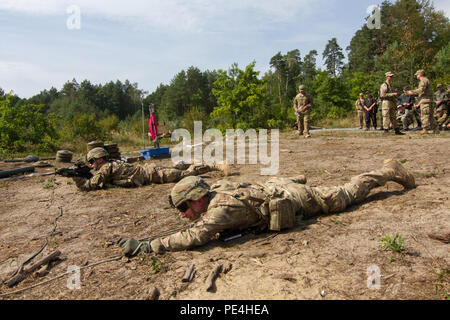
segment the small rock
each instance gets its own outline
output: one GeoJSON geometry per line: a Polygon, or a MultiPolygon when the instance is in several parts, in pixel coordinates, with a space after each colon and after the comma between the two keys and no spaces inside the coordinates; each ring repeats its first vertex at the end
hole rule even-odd
{"type": "Polygon", "coordinates": [[[326,291],[324,290],[323,289],[320,293],[321,296],[324,297],[326,296],[326,291]]]}
{"type": "Polygon", "coordinates": [[[303,242],[302,240],[302,245],[305,246],[306,246],[310,243],[309,242],[308,240],[304,240],[303,242]]]}
{"type": "Polygon", "coordinates": [[[155,287],[150,287],[148,291],[148,297],[144,300],[158,300],[160,295],[160,294],[159,290],[155,287]]]}

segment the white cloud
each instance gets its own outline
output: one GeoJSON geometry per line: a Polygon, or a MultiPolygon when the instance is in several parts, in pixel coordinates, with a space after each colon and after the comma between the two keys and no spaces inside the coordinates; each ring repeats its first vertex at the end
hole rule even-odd
{"type": "Polygon", "coordinates": [[[79,6],[82,15],[91,15],[112,20],[124,20],[139,23],[144,23],[173,30],[206,30],[215,24],[232,26],[241,13],[246,13],[249,25],[255,20],[267,23],[280,22],[306,16],[316,9],[320,7],[319,1],[309,0],[193,0],[186,1],[176,0],[99,0],[95,1],[87,0],[1,0],[0,5],[0,10],[38,15],[65,15],[68,7],[74,5],[79,6]]]}

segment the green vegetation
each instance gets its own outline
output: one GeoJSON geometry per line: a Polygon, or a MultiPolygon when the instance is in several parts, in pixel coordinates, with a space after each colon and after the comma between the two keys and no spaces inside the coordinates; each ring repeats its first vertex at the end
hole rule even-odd
{"type": "MultiPolygon", "coordinates": [[[[417,84],[414,74],[417,69],[425,69],[433,84],[450,82],[450,22],[443,12],[437,12],[429,0],[398,0],[394,2],[384,1],[381,5],[381,29],[368,29],[365,24],[355,33],[346,51],[348,55],[348,63],[344,63],[344,54],[335,37],[330,39],[322,53],[326,70],[317,69],[316,62],[319,50],[312,50],[302,56],[301,49],[294,49],[286,53],[278,52],[268,62],[271,68],[263,75],[254,70],[255,62],[249,63],[243,70],[235,63],[227,70],[202,71],[193,66],[176,74],[169,84],[160,84],[156,90],[149,94],[138,87],[138,83],[116,81],[103,84],[92,84],[88,79],[79,83],[74,79],[65,83],[61,90],[52,87],[28,99],[5,93],[0,87],[0,158],[31,152],[51,153],[62,147],[77,152],[86,152],[86,142],[93,140],[105,140],[129,146],[142,146],[142,108],[148,120],[149,106],[153,103],[157,111],[158,121],[171,130],[182,127],[192,130],[194,121],[203,120],[203,130],[212,127],[221,129],[254,128],[291,128],[296,121],[292,106],[299,84],[304,84],[314,100],[311,116],[312,126],[353,127],[356,116],[354,104],[360,92],[371,91],[375,97],[387,71],[395,72],[393,87],[400,88],[406,85],[414,88],[417,84]]],[[[146,119],[143,126],[146,133],[148,124],[146,119]]]]}
{"type": "Polygon", "coordinates": [[[437,281],[435,284],[435,292],[438,298],[442,299],[443,300],[450,300],[449,292],[448,291],[448,287],[450,280],[450,269],[443,269],[438,275],[437,281]]]}
{"type": "Polygon", "coordinates": [[[403,242],[402,236],[400,234],[396,234],[395,237],[389,236],[387,236],[381,239],[381,244],[380,249],[383,250],[389,250],[396,253],[401,253],[404,251],[403,242]]]}

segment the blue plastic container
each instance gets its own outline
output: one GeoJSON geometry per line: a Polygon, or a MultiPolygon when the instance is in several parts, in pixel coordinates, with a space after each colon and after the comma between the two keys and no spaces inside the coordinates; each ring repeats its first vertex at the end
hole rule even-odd
{"type": "Polygon", "coordinates": [[[163,155],[170,155],[169,147],[163,147],[161,148],[155,148],[143,150],[140,150],[141,156],[146,160],[150,159],[152,157],[163,155]]]}

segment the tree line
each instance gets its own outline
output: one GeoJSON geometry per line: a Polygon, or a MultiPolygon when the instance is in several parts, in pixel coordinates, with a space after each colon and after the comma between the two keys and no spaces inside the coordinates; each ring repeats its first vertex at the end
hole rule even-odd
{"type": "Polygon", "coordinates": [[[138,88],[138,83],[116,81],[103,84],[92,84],[88,79],[79,83],[74,79],[65,83],[61,90],[52,88],[27,99],[7,94],[0,88],[0,151],[9,149],[20,150],[35,145],[49,149],[64,141],[85,141],[99,137],[106,137],[115,131],[128,131],[141,132],[141,107],[145,109],[145,117],[148,117],[148,108],[152,103],[157,111],[158,120],[165,123],[171,129],[182,127],[192,130],[195,119],[205,122],[203,127],[228,128],[289,128],[295,121],[292,105],[299,84],[304,84],[315,101],[311,113],[311,121],[317,124],[332,119],[345,118],[354,114],[354,103],[360,92],[371,91],[375,97],[387,71],[395,72],[394,87],[401,88],[406,85],[413,87],[417,84],[414,74],[417,69],[425,69],[435,86],[439,83],[448,84],[450,80],[450,24],[443,12],[436,11],[429,0],[398,0],[394,2],[384,1],[381,5],[381,29],[369,29],[365,24],[356,32],[346,50],[348,61],[336,38],[330,39],[323,51],[312,50],[303,54],[298,48],[285,53],[278,52],[269,60],[270,70],[263,74],[255,70],[255,60],[242,68],[235,63],[226,70],[203,71],[193,66],[176,74],[169,84],[160,84],[152,94],[138,88]],[[321,55],[325,66],[318,69],[317,60],[321,55]],[[39,121],[39,124],[27,124],[25,119],[39,121]],[[21,129],[29,133],[21,137],[21,129]],[[30,139],[34,135],[39,135],[39,139],[30,139]],[[13,122],[14,117],[22,119],[13,122]]]}

